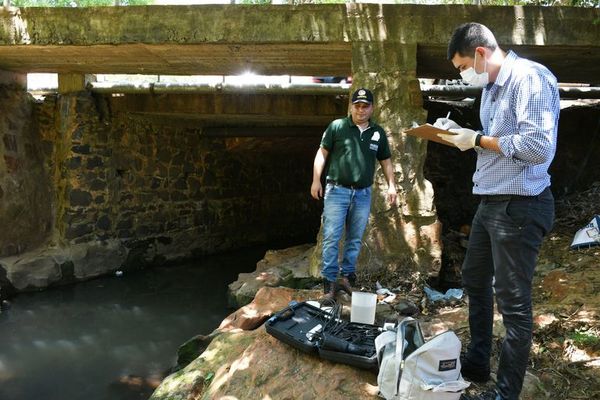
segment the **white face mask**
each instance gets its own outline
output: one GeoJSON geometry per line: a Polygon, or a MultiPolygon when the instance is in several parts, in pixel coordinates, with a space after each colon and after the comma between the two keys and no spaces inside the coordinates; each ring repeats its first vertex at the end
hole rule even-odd
{"type": "MultiPolygon", "coordinates": [[[[461,72],[460,74],[463,80],[470,85],[478,87],[483,87],[489,83],[489,75],[487,71],[487,61],[484,57],[484,72],[481,73],[477,73],[473,66],[461,72]]],[[[474,59],[474,65],[476,64],[477,56],[477,52],[475,52],[474,59]]]]}

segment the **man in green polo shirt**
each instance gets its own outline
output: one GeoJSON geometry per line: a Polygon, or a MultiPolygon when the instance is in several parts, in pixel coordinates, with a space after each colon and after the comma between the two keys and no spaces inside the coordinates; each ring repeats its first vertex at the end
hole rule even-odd
{"type": "Polygon", "coordinates": [[[357,259],[360,251],[362,238],[369,216],[371,200],[371,187],[373,183],[376,161],[380,162],[388,185],[387,198],[392,205],[396,203],[396,193],[390,148],[385,131],[370,119],[373,112],[373,95],[370,90],[362,88],[353,92],[350,116],[333,121],[324,133],[314,161],[311,194],[314,199],[324,198],[322,272],[325,297],[333,299],[339,288],[351,295],[356,279],[355,271],[357,259]],[[338,261],[338,244],[345,230],[345,238],[341,270],[342,278],[337,284],[338,273],[340,269],[338,261]],[[324,193],[321,178],[326,162],[329,163],[324,193]]]}

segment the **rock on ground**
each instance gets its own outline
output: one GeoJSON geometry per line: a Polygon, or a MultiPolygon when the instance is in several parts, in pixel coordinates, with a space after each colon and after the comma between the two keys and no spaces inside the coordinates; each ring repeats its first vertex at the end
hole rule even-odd
{"type": "Polygon", "coordinates": [[[314,245],[308,245],[303,245],[281,250],[271,250],[266,253],[264,258],[257,263],[257,269],[253,272],[239,274],[238,279],[229,285],[228,292],[229,304],[233,307],[240,307],[244,306],[252,301],[259,290],[264,287],[274,287],[283,286],[297,288],[305,288],[313,286],[318,281],[309,274],[309,259],[314,249],[314,245]]]}
{"type": "Polygon", "coordinates": [[[361,370],[340,364],[335,364],[321,359],[317,356],[303,353],[283,343],[267,334],[262,324],[270,315],[286,306],[291,299],[299,301],[318,298],[319,291],[306,291],[283,288],[262,288],[253,302],[230,315],[212,335],[213,339],[201,355],[181,370],[167,377],[152,395],[151,400],[234,399],[345,399],[377,399],[376,376],[373,372],[361,370]]]}

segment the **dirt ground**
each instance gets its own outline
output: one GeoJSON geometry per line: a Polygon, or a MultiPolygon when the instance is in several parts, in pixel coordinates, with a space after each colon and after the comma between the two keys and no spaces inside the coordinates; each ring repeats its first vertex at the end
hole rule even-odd
{"type": "MultiPolygon", "coordinates": [[[[595,214],[600,214],[600,182],[596,182],[588,189],[563,198],[556,201],[556,215],[555,226],[542,245],[534,279],[534,339],[528,371],[532,375],[526,384],[536,386],[538,395],[526,399],[548,398],[559,400],[600,399],[600,246],[571,251],[570,245],[576,232],[591,221],[595,214]]],[[[359,275],[359,280],[373,283],[377,280],[388,287],[398,286],[394,292],[404,292],[407,298],[418,305],[422,314],[432,316],[441,311],[423,297],[422,288],[410,283],[400,270],[390,275],[377,276],[359,275]]],[[[450,232],[444,239],[446,262],[451,264],[455,270],[459,270],[464,254],[464,241],[466,236],[456,232],[450,232]]],[[[494,372],[502,338],[502,328],[495,337],[495,353],[492,358],[492,370],[494,372]]],[[[494,386],[491,382],[485,385],[473,385],[467,392],[472,395],[494,386]]],[[[463,343],[468,343],[468,328],[457,331],[463,343]]],[[[460,308],[466,314],[466,302],[460,300],[449,307],[460,308]]]]}
{"type": "Polygon", "coordinates": [[[570,245],[576,232],[590,222],[595,215],[600,215],[600,182],[596,182],[588,189],[556,201],[556,219],[554,229],[543,243],[534,280],[534,314],[536,325],[532,355],[530,362],[530,371],[538,376],[551,397],[557,399],[600,399],[600,246],[577,250],[571,250],[570,245]]]}

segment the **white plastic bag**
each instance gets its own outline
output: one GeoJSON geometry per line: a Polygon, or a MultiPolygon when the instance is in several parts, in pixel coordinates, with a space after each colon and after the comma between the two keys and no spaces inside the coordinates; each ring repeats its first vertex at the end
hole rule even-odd
{"type": "Polygon", "coordinates": [[[576,233],[570,247],[573,249],[585,248],[593,246],[600,245],[600,216],[596,215],[591,221],[591,222],[581,229],[576,233]]]}

